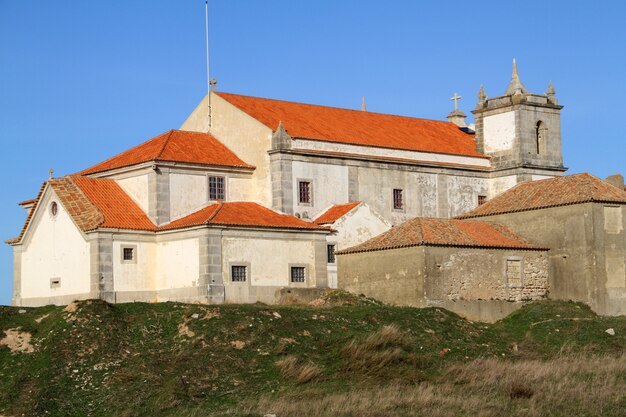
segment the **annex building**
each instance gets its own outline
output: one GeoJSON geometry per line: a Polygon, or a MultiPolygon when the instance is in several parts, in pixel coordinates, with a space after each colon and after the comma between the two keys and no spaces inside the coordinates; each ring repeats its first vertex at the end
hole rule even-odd
{"type": "MultiPolygon", "coordinates": [[[[61,304],[84,298],[100,298],[113,302],[170,300],[205,303],[275,301],[279,289],[342,287],[341,261],[338,268],[335,252],[359,245],[406,222],[429,230],[444,225],[464,231],[464,221],[413,221],[417,218],[448,219],[473,211],[519,184],[560,177],[566,170],[561,156],[560,106],[551,83],[545,94],[531,94],[521,82],[514,62],[512,80],[502,96],[488,97],[481,86],[474,114],[476,126],[467,126],[464,113],[455,108],[445,121],[431,120],[275,100],[212,91],[195,109],[181,127],[158,136],[76,174],[46,181],[35,199],[21,203],[27,211],[27,219],[18,237],[7,242],[14,247],[14,305],[61,304]]],[[[511,228],[492,230],[489,225],[480,227],[507,235],[513,246],[505,249],[531,251],[546,272],[539,272],[533,297],[547,293],[549,247],[511,228]]],[[[441,239],[451,248],[459,233],[441,239]]],[[[425,264],[430,253],[423,251],[425,264]]]]}

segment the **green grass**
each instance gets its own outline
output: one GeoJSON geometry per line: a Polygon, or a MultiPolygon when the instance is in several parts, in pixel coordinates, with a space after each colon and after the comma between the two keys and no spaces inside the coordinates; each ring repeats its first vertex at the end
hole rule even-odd
{"type": "MultiPolygon", "coordinates": [[[[138,303],[111,305],[98,301],[79,302],[76,312],[66,312],[63,307],[41,307],[20,313],[18,308],[0,307],[0,338],[5,330],[18,328],[32,334],[33,353],[12,352],[7,346],[0,346],[0,415],[55,416],[171,416],[264,415],[255,407],[287,399],[292,404],[304,399],[334,397],[372,390],[379,392],[394,386],[396,392],[451,380],[449,370],[480,360],[496,360],[509,365],[538,359],[542,361],[561,360],[565,357],[620,357],[626,346],[626,317],[599,318],[585,305],[568,302],[544,302],[531,304],[495,324],[471,322],[440,308],[421,309],[385,306],[367,299],[335,293],[329,295],[329,307],[245,305],[208,306],[173,303],[148,304],[138,303]],[[612,337],[604,331],[612,327],[616,334],[612,337]],[[283,360],[283,373],[277,362],[283,360]],[[47,315],[39,324],[35,320],[47,315]]],[[[590,384],[594,375],[592,370],[575,377],[590,384]]],[[[385,416],[404,415],[401,406],[394,411],[385,411],[385,416]]]]}

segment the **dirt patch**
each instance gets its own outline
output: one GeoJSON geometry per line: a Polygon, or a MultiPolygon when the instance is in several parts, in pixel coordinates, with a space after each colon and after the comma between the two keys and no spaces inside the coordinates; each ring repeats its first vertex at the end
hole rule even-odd
{"type": "Polygon", "coordinates": [[[195,333],[188,327],[186,322],[185,322],[178,325],[178,334],[179,336],[194,337],[195,333]]]}
{"type": "MultiPolygon", "coordinates": [[[[35,318],[36,323],[40,324],[43,320],[49,316],[51,314],[46,314],[42,316],[36,319],[35,318]]],[[[2,417],[1,415],[0,417],[2,417]]]]}
{"type": "Polygon", "coordinates": [[[232,341],[230,342],[232,347],[239,350],[243,349],[246,345],[247,344],[243,341],[237,340],[236,341],[232,341]]]}
{"type": "Polygon", "coordinates": [[[34,348],[30,343],[31,338],[31,334],[27,332],[21,332],[19,327],[13,329],[5,330],[6,337],[0,340],[0,345],[4,345],[8,347],[12,352],[17,352],[30,353],[34,352],[34,348]]]}
{"type": "Polygon", "coordinates": [[[65,307],[63,311],[68,313],[72,313],[76,312],[78,308],[78,304],[75,302],[73,302],[71,303],[65,307]]]}

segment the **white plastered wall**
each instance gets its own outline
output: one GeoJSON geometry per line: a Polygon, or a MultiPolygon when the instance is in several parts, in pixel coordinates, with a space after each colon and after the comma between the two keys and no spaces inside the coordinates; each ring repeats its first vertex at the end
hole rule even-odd
{"type": "Polygon", "coordinates": [[[254,286],[290,286],[289,264],[308,265],[307,285],[314,286],[315,268],[315,249],[313,240],[300,240],[276,239],[269,237],[265,237],[260,232],[256,237],[253,233],[248,237],[223,237],[222,242],[222,268],[225,285],[233,285],[230,281],[230,265],[235,264],[248,265],[250,284],[254,286]]]}
{"type": "Polygon", "coordinates": [[[21,267],[21,299],[36,298],[47,298],[90,293],[90,256],[89,245],[51,188],[48,188],[40,202],[26,234],[22,248],[21,267]],[[57,203],[58,211],[55,217],[51,214],[50,206],[53,201],[57,203]],[[60,278],[60,285],[52,289],[50,283],[51,278],[60,278]]]}
{"type": "Polygon", "coordinates": [[[484,142],[485,152],[488,153],[511,150],[513,146],[515,138],[515,111],[510,111],[508,112],[502,113],[485,117],[483,121],[484,142]]]}
{"type": "Polygon", "coordinates": [[[517,175],[511,175],[490,179],[489,182],[489,193],[488,197],[491,199],[497,196],[511,188],[517,185],[517,175]]]}
{"type": "Polygon", "coordinates": [[[488,159],[468,156],[457,155],[429,152],[424,152],[387,148],[368,146],[355,145],[343,143],[321,141],[301,139],[296,139],[293,144],[293,148],[332,152],[336,152],[361,155],[366,155],[374,157],[382,157],[406,159],[410,160],[440,163],[461,164],[488,167],[490,163],[488,159]]]}
{"type": "MultiPolygon", "coordinates": [[[[267,207],[272,206],[270,166],[270,159],[267,152],[271,146],[272,129],[264,125],[217,95],[213,92],[211,96],[212,116],[212,124],[210,133],[226,146],[245,162],[257,167],[249,180],[236,181],[232,188],[239,190],[239,194],[234,198],[238,200],[256,202],[267,207]]],[[[207,98],[205,97],[183,124],[180,129],[193,131],[208,132],[207,115],[207,98]]]]}
{"type": "Polygon", "coordinates": [[[152,242],[146,242],[130,240],[113,240],[113,259],[114,291],[155,291],[156,244],[152,242]],[[133,248],[134,259],[131,261],[123,261],[122,250],[125,247],[133,248]]]}
{"type": "Polygon", "coordinates": [[[142,175],[134,176],[116,180],[118,184],[138,205],[145,213],[148,213],[149,201],[149,192],[148,177],[147,173],[142,175]]]}
{"type": "Polygon", "coordinates": [[[170,179],[170,219],[176,219],[185,216],[206,206],[208,202],[208,179],[207,175],[203,173],[195,174],[183,174],[171,173],[169,177],[170,179]]]}
{"type": "Polygon", "coordinates": [[[306,212],[311,219],[316,217],[323,210],[329,206],[335,204],[342,204],[348,202],[348,166],[322,164],[294,161],[292,166],[294,213],[302,213],[306,212]],[[310,180],[312,183],[312,205],[299,204],[298,187],[298,180],[310,180]]]}
{"type": "Polygon", "coordinates": [[[199,237],[192,238],[157,242],[156,249],[156,254],[157,258],[156,267],[156,282],[157,290],[173,289],[191,287],[196,287],[200,275],[199,262],[199,237]]]}
{"type": "MultiPolygon", "coordinates": [[[[365,203],[361,203],[355,208],[337,220],[331,227],[337,231],[327,237],[327,244],[334,244],[336,251],[348,248],[364,242],[390,229],[392,224],[386,220],[380,215],[376,213],[365,203]]],[[[337,288],[337,263],[328,263],[328,277],[329,287],[333,288],[337,288]]]]}

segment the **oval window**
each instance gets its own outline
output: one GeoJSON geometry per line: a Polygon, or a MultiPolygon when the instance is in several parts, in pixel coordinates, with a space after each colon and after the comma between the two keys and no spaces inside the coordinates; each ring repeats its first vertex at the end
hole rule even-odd
{"type": "Polygon", "coordinates": [[[58,206],[57,202],[52,202],[50,206],[50,212],[53,217],[57,215],[58,211],[58,206]]]}

